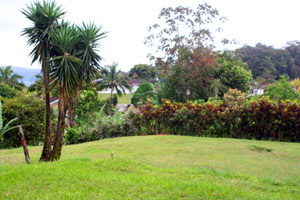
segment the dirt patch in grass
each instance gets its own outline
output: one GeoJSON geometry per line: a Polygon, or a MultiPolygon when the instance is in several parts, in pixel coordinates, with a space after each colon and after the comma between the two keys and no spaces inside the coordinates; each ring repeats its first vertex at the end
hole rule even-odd
{"type": "Polygon", "coordinates": [[[255,145],[251,145],[250,147],[249,145],[249,149],[252,151],[263,152],[271,152],[272,150],[272,149],[259,146],[255,145]]]}

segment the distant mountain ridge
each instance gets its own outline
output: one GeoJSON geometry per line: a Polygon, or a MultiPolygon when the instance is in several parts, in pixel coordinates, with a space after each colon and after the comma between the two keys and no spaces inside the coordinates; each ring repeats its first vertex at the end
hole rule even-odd
{"type": "Polygon", "coordinates": [[[18,67],[12,66],[12,71],[13,69],[14,73],[16,73],[24,77],[23,78],[22,80],[21,78],[21,82],[22,82],[27,86],[29,86],[34,83],[35,79],[35,75],[41,73],[41,69],[35,68],[28,68],[18,67]]]}

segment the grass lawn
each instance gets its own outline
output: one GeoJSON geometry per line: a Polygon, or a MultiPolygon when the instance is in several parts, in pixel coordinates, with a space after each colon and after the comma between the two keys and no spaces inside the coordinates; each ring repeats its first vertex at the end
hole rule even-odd
{"type": "MultiPolygon", "coordinates": [[[[133,95],[134,94],[125,94],[127,95],[122,95],[120,98],[118,95],[118,103],[123,104],[129,104],[131,103],[131,99],[133,95]]],[[[110,98],[110,94],[104,93],[99,93],[100,98],[102,99],[106,99],[110,98]]]]}
{"type": "Polygon", "coordinates": [[[33,163],[29,165],[25,164],[22,148],[7,150],[0,150],[0,199],[286,199],[300,199],[300,143],[292,143],[216,138],[210,138],[178,136],[138,136],[109,139],[77,145],[64,146],[61,161],[49,163],[37,163],[42,147],[28,147],[33,163]]]}

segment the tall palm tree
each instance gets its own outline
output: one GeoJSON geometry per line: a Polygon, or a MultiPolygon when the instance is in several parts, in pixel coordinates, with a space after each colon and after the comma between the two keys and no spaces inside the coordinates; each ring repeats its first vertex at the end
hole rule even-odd
{"type": "Polygon", "coordinates": [[[2,84],[6,84],[19,90],[22,90],[25,86],[24,84],[19,82],[19,78],[20,79],[24,78],[22,76],[17,74],[18,73],[14,73],[10,65],[6,67],[0,67],[0,83],[2,84]]]}
{"type": "Polygon", "coordinates": [[[68,26],[63,27],[58,31],[54,31],[51,36],[56,54],[56,56],[51,58],[52,65],[51,74],[51,78],[53,81],[52,87],[58,86],[60,94],[59,101],[59,111],[56,136],[55,139],[53,149],[50,160],[58,160],[60,157],[63,144],[63,135],[65,127],[65,120],[66,112],[69,107],[70,101],[74,100],[75,97],[84,84],[89,84],[94,78],[98,69],[100,68],[99,63],[102,59],[96,52],[98,45],[98,41],[103,38],[104,38],[106,33],[102,32],[100,33],[101,28],[99,28],[92,24],[86,25],[84,23],[82,27],[68,26]]]}
{"type": "Polygon", "coordinates": [[[117,64],[115,63],[111,64],[113,65],[107,66],[106,67],[106,68],[102,70],[102,80],[95,84],[98,90],[102,90],[106,88],[110,88],[111,90],[111,99],[113,98],[113,94],[115,90],[119,96],[126,94],[125,89],[131,90],[131,87],[129,83],[130,79],[129,77],[125,75],[119,70],[117,70],[117,64]]]}
{"type": "Polygon", "coordinates": [[[26,18],[32,22],[32,26],[24,29],[22,35],[27,36],[28,40],[28,45],[33,46],[33,50],[31,51],[30,56],[32,56],[32,63],[38,61],[42,66],[42,70],[44,81],[44,85],[46,96],[46,127],[44,145],[43,151],[41,156],[40,161],[45,161],[49,160],[51,152],[51,141],[50,143],[51,135],[51,116],[50,105],[49,82],[49,63],[47,62],[52,54],[52,45],[49,34],[52,31],[57,28],[58,24],[58,20],[66,13],[61,9],[61,6],[57,6],[55,2],[50,2],[45,1],[41,2],[35,2],[27,6],[27,9],[23,9],[21,12],[25,15],[26,18]]]}

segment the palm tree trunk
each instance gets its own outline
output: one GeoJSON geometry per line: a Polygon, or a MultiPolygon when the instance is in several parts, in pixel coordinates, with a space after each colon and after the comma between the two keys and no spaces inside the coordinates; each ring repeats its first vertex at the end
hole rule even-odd
{"type": "Polygon", "coordinates": [[[40,156],[40,161],[48,161],[50,160],[51,150],[51,111],[50,102],[49,83],[49,75],[47,67],[46,60],[42,61],[42,69],[44,77],[44,84],[46,95],[45,94],[46,102],[46,129],[45,134],[44,145],[41,157],[40,156]]]}
{"type": "Polygon", "coordinates": [[[65,107],[66,103],[65,101],[66,97],[66,91],[64,86],[63,85],[60,89],[59,106],[59,112],[58,117],[57,130],[53,148],[50,159],[52,161],[59,160],[61,155],[61,152],[63,144],[63,138],[65,127],[65,119],[66,111],[65,107]]]}
{"type": "Polygon", "coordinates": [[[70,98],[69,101],[70,105],[68,110],[69,118],[69,126],[72,127],[74,126],[73,115],[73,106],[74,102],[73,98],[70,98]]]}
{"type": "Polygon", "coordinates": [[[113,95],[114,87],[111,87],[111,101],[112,103],[113,95]]]}

